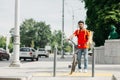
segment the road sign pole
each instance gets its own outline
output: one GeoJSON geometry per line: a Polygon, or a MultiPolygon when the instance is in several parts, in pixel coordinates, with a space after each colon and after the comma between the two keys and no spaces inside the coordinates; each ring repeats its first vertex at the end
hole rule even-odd
{"type": "Polygon", "coordinates": [[[62,0],[62,35],[61,46],[61,50],[62,48],[61,53],[62,54],[61,58],[64,58],[64,0],[62,0]]]}

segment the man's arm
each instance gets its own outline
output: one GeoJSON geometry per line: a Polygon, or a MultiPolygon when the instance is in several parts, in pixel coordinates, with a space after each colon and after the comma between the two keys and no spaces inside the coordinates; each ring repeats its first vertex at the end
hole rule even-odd
{"type": "Polygon", "coordinates": [[[69,40],[73,38],[74,36],[75,38],[75,34],[73,34],[66,40],[69,40]]]}
{"type": "Polygon", "coordinates": [[[77,34],[77,30],[67,39],[68,40],[69,40],[76,36],[77,34]]]}

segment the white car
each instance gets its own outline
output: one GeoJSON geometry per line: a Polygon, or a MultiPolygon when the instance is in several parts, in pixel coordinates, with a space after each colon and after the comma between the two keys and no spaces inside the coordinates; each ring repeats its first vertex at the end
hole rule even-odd
{"type": "Polygon", "coordinates": [[[41,57],[42,56],[49,57],[49,53],[46,49],[45,51],[45,48],[39,48],[38,51],[38,56],[41,57]]]}
{"type": "Polygon", "coordinates": [[[20,60],[22,59],[26,60],[27,59],[31,59],[33,62],[35,58],[37,62],[38,60],[38,55],[35,49],[33,48],[27,47],[23,47],[21,48],[20,49],[20,56],[19,54],[20,60]]]}

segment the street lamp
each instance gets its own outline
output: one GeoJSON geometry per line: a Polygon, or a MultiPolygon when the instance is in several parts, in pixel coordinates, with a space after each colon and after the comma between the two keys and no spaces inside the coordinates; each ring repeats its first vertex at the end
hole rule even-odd
{"type": "Polygon", "coordinates": [[[14,35],[14,41],[13,54],[13,60],[11,64],[10,63],[10,67],[20,67],[21,65],[20,61],[19,60],[19,55],[20,41],[20,34],[19,21],[19,7],[20,9],[19,5],[20,1],[19,3],[20,0],[15,0],[15,22],[14,33],[13,37],[14,35]]]}
{"type": "Polygon", "coordinates": [[[64,58],[64,40],[63,42],[64,38],[64,0],[62,2],[62,37],[61,44],[62,50],[61,51],[62,55],[61,58],[64,58]]]}

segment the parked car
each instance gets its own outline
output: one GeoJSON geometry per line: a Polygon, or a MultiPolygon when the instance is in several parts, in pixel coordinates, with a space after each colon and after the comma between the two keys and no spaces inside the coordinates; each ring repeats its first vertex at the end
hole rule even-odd
{"type": "Polygon", "coordinates": [[[42,56],[49,57],[49,53],[46,49],[45,51],[45,48],[39,48],[38,51],[38,56],[41,57],[42,56]]]}
{"type": "Polygon", "coordinates": [[[0,48],[0,60],[6,59],[9,60],[10,58],[9,53],[8,55],[7,51],[2,48],[0,48]]]}
{"type": "Polygon", "coordinates": [[[27,59],[31,59],[33,62],[35,58],[37,62],[38,60],[38,55],[35,49],[33,48],[27,47],[23,47],[21,48],[20,49],[20,56],[19,54],[20,58],[20,61],[22,59],[26,60],[27,59]]]}

